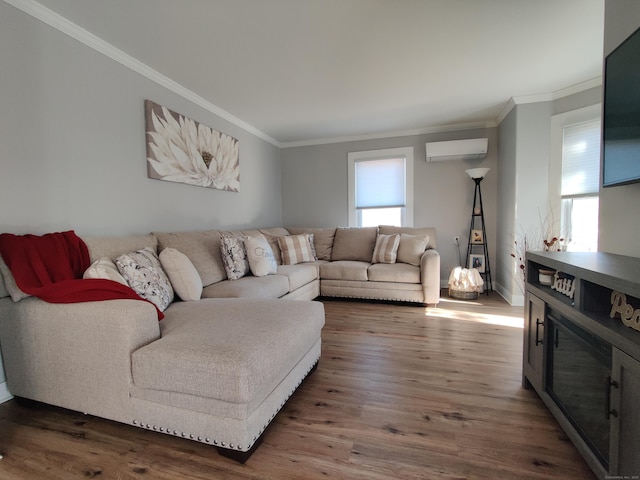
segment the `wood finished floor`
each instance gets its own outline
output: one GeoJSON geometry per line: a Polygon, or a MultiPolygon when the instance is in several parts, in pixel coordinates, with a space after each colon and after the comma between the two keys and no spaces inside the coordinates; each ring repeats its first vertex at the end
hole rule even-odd
{"type": "Polygon", "coordinates": [[[116,479],[386,479],[595,479],[592,473],[535,393],[521,389],[522,308],[510,307],[496,294],[469,303],[443,299],[438,308],[344,301],[324,301],[326,312],[322,356],[319,366],[278,414],[259,448],[244,466],[222,457],[209,446],[41,404],[23,404],[13,400],[0,405],[0,480],[85,478],[116,479]]]}

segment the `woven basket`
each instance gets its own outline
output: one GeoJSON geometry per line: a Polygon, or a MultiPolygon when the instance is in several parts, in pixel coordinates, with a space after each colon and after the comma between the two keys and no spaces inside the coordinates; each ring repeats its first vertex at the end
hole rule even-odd
{"type": "Polygon", "coordinates": [[[457,290],[449,286],[449,297],[462,300],[474,300],[478,298],[478,291],[469,291],[457,290]]]}

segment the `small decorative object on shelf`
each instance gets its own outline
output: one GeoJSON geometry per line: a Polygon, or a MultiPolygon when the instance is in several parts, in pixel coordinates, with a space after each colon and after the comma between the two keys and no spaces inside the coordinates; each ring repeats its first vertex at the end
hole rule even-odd
{"type": "Polygon", "coordinates": [[[554,283],[554,279],[555,271],[553,270],[541,269],[538,271],[539,279],[539,283],[542,285],[548,286],[552,286],[554,283]]]}
{"type": "Polygon", "coordinates": [[[627,298],[625,294],[617,291],[612,291],[611,296],[611,307],[610,317],[615,319],[616,314],[620,314],[620,319],[624,325],[640,332],[640,308],[635,309],[631,304],[627,303],[627,298]]]}
{"type": "Polygon", "coordinates": [[[559,293],[565,295],[571,299],[575,298],[574,297],[576,285],[575,284],[575,279],[573,276],[560,272],[555,272],[554,278],[553,285],[551,285],[551,289],[555,290],[559,293]]]}

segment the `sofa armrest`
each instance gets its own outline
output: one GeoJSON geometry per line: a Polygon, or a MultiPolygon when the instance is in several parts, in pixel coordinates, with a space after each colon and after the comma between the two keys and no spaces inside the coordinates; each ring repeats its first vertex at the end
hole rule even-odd
{"type": "Polygon", "coordinates": [[[0,342],[9,390],[12,394],[119,421],[130,421],[129,388],[131,381],[131,353],[161,336],[155,307],[147,302],[135,300],[114,300],[68,304],[53,304],[31,297],[14,304],[10,299],[0,299],[0,342]]]}
{"type": "Polygon", "coordinates": [[[423,286],[425,300],[423,302],[429,305],[439,303],[440,295],[440,254],[434,249],[427,249],[423,254],[421,258],[421,282],[423,286]]]}

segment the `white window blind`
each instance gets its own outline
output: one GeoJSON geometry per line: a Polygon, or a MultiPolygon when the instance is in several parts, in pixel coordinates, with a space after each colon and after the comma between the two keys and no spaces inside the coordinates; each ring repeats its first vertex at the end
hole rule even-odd
{"type": "Polygon", "coordinates": [[[599,188],[600,153],[600,119],[563,127],[562,182],[561,191],[562,197],[594,194],[598,194],[599,188]]]}
{"type": "Polygon", "coordinates": [[[405,177],[406,161],[405,157],[374,160],[361,160],[355,162],[356,195],[355,204],[356,209],[392,207],[404,207],[406,203],[405,177]]]}

